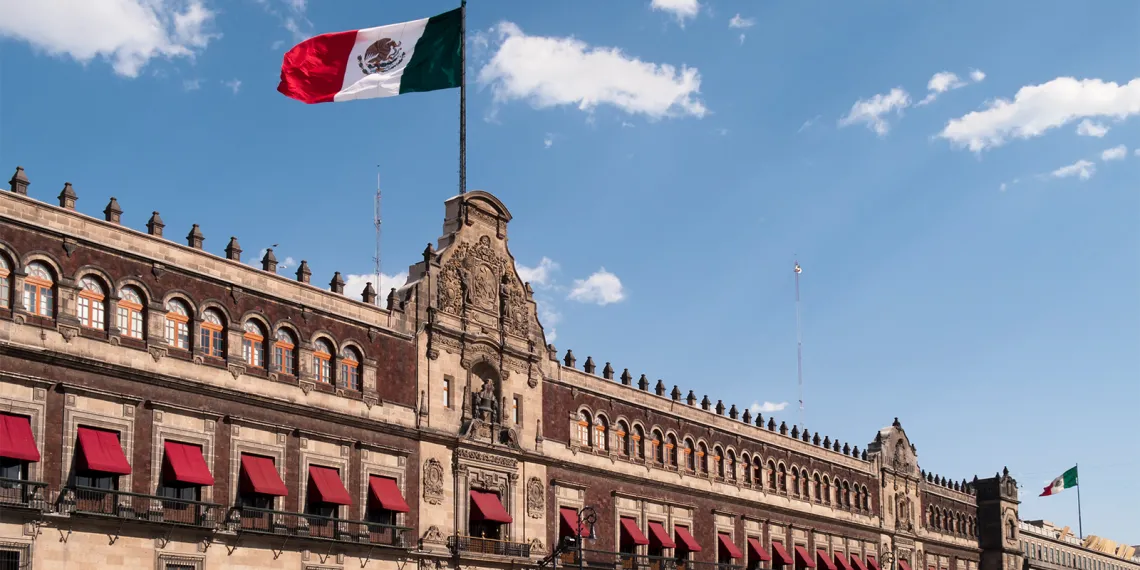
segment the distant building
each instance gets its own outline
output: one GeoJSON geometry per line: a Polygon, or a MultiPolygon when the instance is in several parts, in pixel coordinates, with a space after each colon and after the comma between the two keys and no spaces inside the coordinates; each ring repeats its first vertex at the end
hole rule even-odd
{"type": "Polygon", "coordinates": [[[1140,549],[1092,535],[1087,536],[1082,540],[1075,536],[1069,527],[1059,528],[1049,521],[1034,520],[1020,522],[1021,535],[1020,542],[1027,570],[1057,570],[1062,569],[1085,570],[1140,570],[1140,549]]]}

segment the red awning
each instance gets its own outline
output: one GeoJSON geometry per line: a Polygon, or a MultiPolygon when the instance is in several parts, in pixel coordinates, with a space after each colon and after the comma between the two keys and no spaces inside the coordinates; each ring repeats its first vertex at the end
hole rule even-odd
{"type": "Polygon", "coordinates": [[[862,559],[856,554],[850,555],[850,560],[856,570],[868,570],[862,559]]]}
{"type": "Polygon", "coordinates": [[[743,559],[743,554],[735,544],[729,534],[725,533],[718,533],[719,545],[726,550],[730,558],[737,559],[743,559]]]}
{"type": "Polygon", "coordinates": [[[309,502],[318,502],[327,504],[346,505],[352,505],[351,498],[341,479],[338,471],[332,468],[314,465],[309,465],[309,490],[310,497],[309,502]]]}
{"type": "Polygon", "coordinates": [[[795,563],[793,559],[786,550],[781,542],[777,541],[772,541],[772,548],[775,555],[776,562],[786,565],[792,565],[795,563]]]}
{"type": "Polygon", "coordinates": [[[816,564],[804,546],[796,545],[794,548],[798,560],[807,568],[815,568],[816,564]]]}
{"type": "Polygon", "coordinates": [[[636,521],[632,518],[622,517],[620,520],[623,534],[631,540],[635,545],[648,545],[649,541],[642,533],[638,527],[636,521]]]}
{"type": "Polygon", "coordinates": [[[748,537],[747,541],[751,555],[761,561],[771,561],[771,556],[762,546],[758,538],[748,537]]]}
{"type": "Polygon", "coordinates": [[[163,475],[164,481],[206,486],[213,486],[215,481],[209,469],[199,446],[170,441],[165,441],[164,446],[164,453],[163,475]]]}
{"type": "Polygon", "coordinates": [[[131,467],[124,454],[117,433],[89,428],[80,426],[78,430],[79,452],[79,467],[86,470],[119,475],[126,475],[131,473],[131,467]]]}
{"type": "Polygon", "coordinates": [[[287,490],[271,458],[262,456],[241,454],[241,462],[240,485],[242,491],[274,496],[287,496],[287,490]]]}
{"type": "Polygon", "coordinates": [[[835,558],[838,564],[839,570],[853,570],[852,566],[848,560],[845,554],[841,552],[835,552],[835,558]]]}
{"type": "Polygon", "coordinates": [[[41,458],[30,425],[30,418],[23,416],[0,414],[0,457],[31,462],[38,462],[41,458]]]}
{"type": "Polygon", "coordinates": [[[911,570],[911,568],[906,560],[901,558],[897,560],[898,567],[902,570],[911,570]]]}
{"type": "Polygon", "coordinates": [[[659,546],[663,548],[675,548],[676,544],[672,539],[669,534],[664,528],[662,524],[658,522],[650,521],[648,524],[650,535],[651,544],[657,542],[656,546],[659,546]]]}
{"type": "Polygon", "coordinates": [[[871,555],[867,555],[867,560],[868,567],[872,570],[880,570],[880,567],[875,557],[871,555]]]}
{"type": "Polygon", "coordinates": [[[817,549],[817,556],[820,562],[821,567],[827,570],[837,570],[835,562],[830,557],[825,549],[817,549]]]}
{"type": "Polygon", "coordinates": [[[513,519],[505,509],[498,495],[494,493],[474,490],[470,490],[470,497],[474,506],[475,514],[483,520],[505,524],[513,523],[513,519]]]}
{"type": "Polygon", "coordinates": [[[576,509],[568,507],[562,507],[560,510],[560,517],[564,536],[579,537],[579,517],[576,509]]]}
{"type": "Polygon", "coordinates": [[[674,530],[676,537],[685,547],[689,552],[701,552],[702,548],[689,531],[687,527],[674,525],[674,530]]]}
{"type": "Polygon", "coordinates": [[[372,475],[370,477],[369,486],[372,498],[384,509],[395,512],[409,512],[410,508],[403,496],[394,478],[372,475]]]}

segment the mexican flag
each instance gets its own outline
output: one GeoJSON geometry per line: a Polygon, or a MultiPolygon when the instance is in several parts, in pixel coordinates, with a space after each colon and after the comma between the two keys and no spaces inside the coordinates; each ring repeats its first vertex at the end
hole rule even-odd
{"type": "Polygon", "coordinates": [[[1052,481],[1050,485],[1044,488],[1043,493],[1039,496],[1048,496],[1057,494],[1064,490],[1078,485],[1078,468],[1074,466],[1052,481]]]}
{"type": "Polygon", "coordinates": [[[402,23],[352,31],[324,34],[305,40],[288,51],[284,57],[278,91],[291,98],[307,103],[339,102],[458,87],[461,81],[463,40],[462,35],[463,7],[434,17],[402,23]]]}

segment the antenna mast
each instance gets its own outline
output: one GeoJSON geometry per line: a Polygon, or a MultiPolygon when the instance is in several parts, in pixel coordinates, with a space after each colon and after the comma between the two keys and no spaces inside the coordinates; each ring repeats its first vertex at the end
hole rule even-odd
{"type": "Polygon", "coordinates": [[[804,430],[804,331],[803,322],[799,317],[799,276],[804,270],[799,268],[799,261],[796,261],[796,369],[796,379],[799,384],[799,429],[804,430]]]}
{"type": "Polygon", "coordinates": [[[375,254],[374,258],[376,289],[380,298],[386,298],[381,290],[381,222],[381,196],[379,166],[378,164],[376,193],[374,200],[374,217],[375,239],[375,254]]]}

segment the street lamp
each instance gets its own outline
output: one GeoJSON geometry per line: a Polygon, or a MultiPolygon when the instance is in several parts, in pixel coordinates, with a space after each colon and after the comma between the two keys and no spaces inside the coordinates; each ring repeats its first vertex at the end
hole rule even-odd
{"type": "Polygon", "coordinates": [[[595,524],[597,520],[596,512],[594,508],[589,506],[585,506],[578,511],[577,546],[577,554],[579,570],[584,570],[583,543],[586,539],[592,540],[596,539],[596,531],[595,524]]]}

